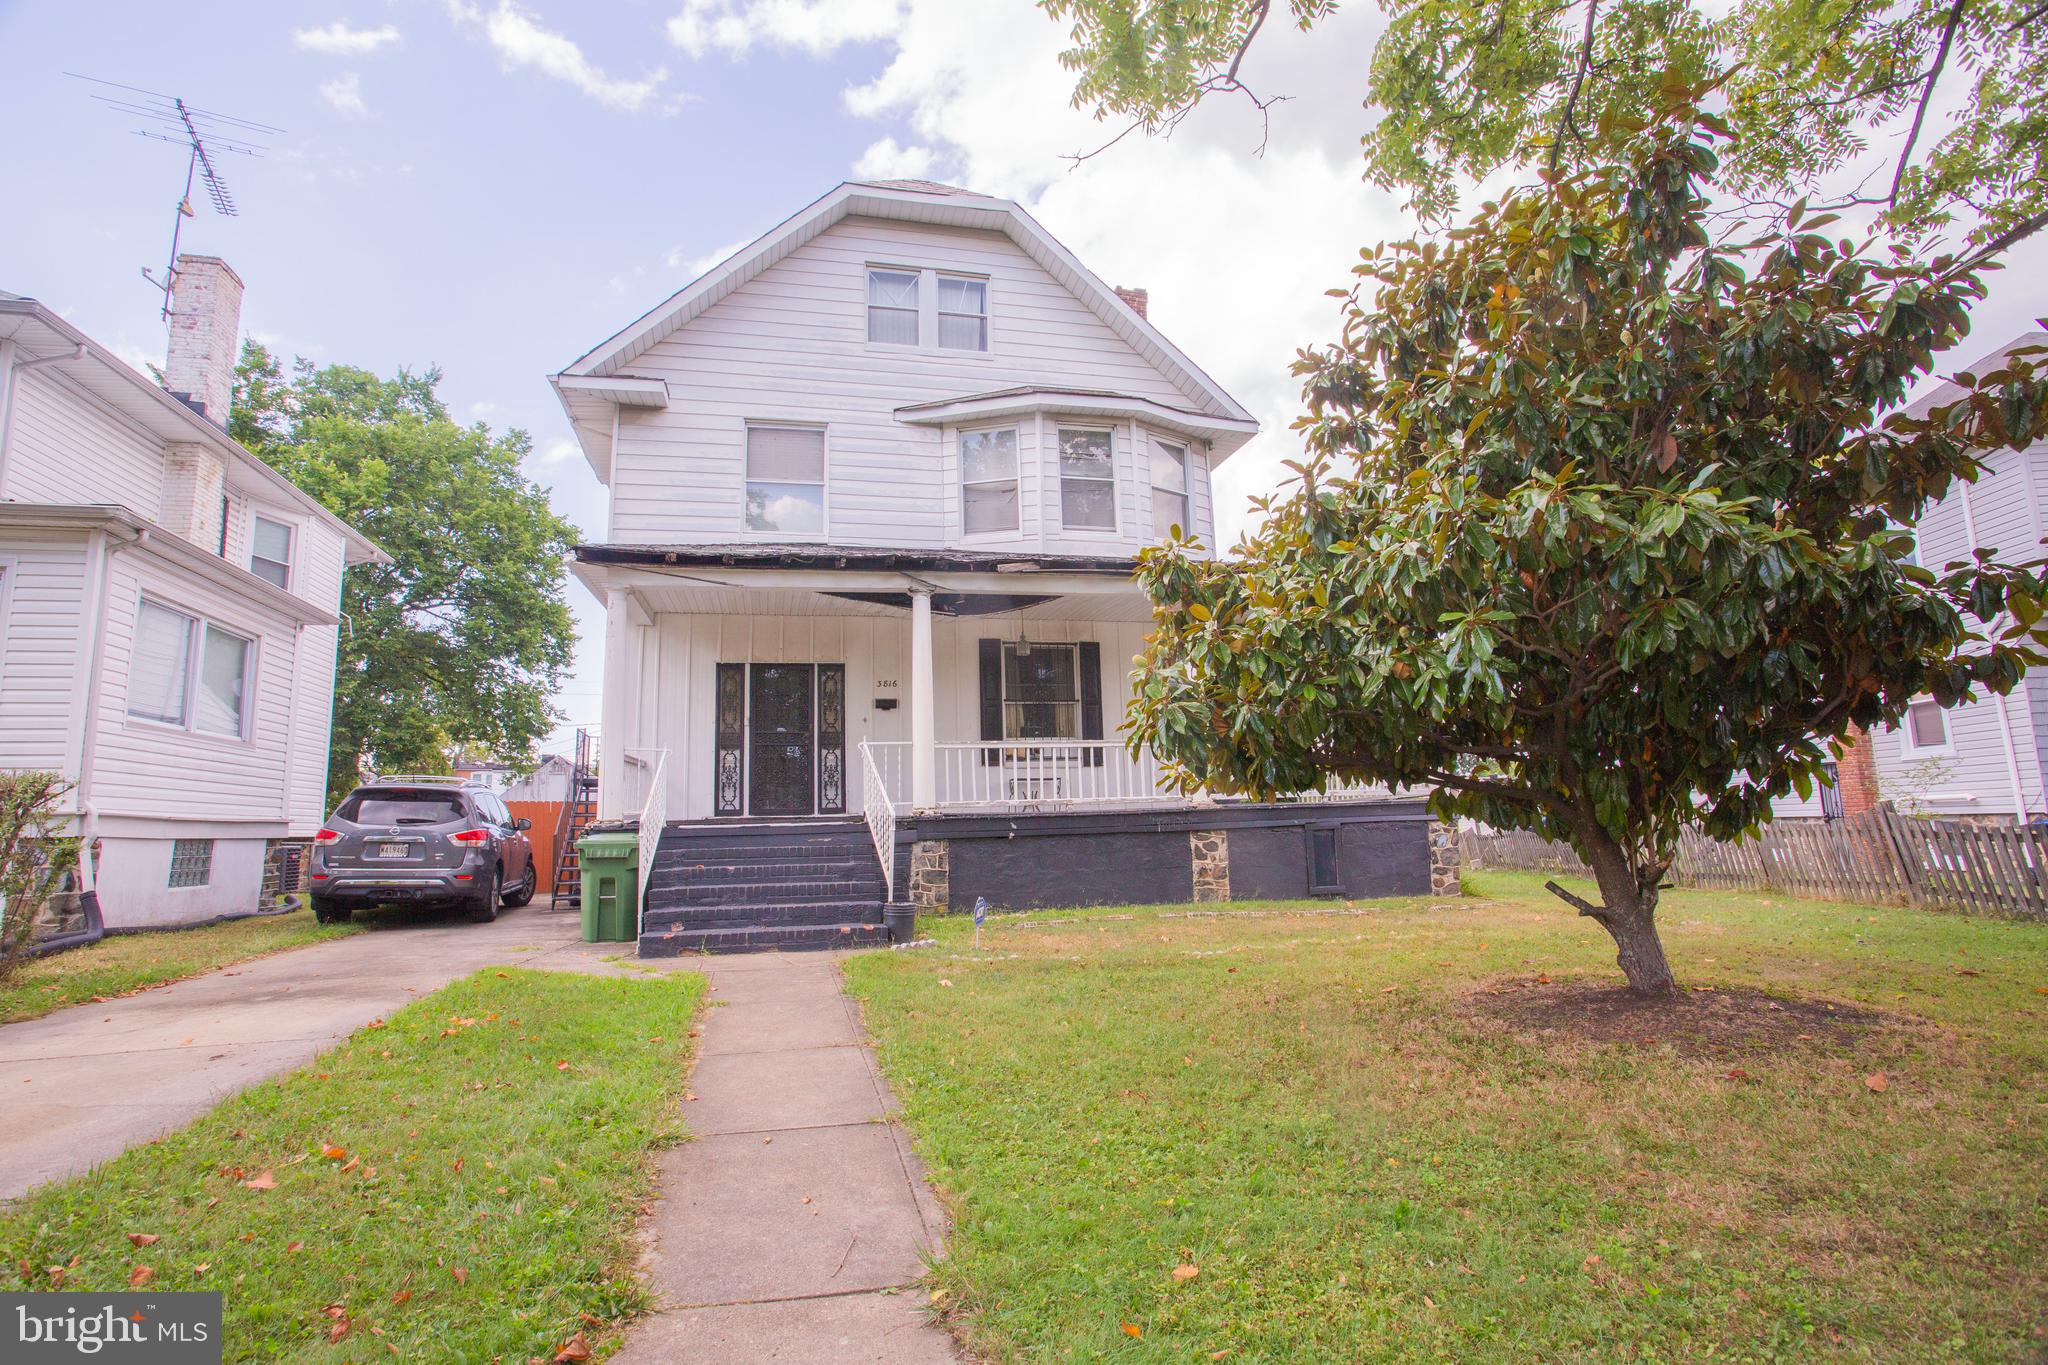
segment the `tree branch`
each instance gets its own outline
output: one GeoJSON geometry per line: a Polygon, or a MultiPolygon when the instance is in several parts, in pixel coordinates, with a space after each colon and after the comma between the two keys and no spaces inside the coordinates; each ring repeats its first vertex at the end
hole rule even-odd
{"type": "Polygon", "coordinates": [[[1896,166],[1887,202],[1888,207],[1895,207],[1910,160],[1933,95],[1946,63],[1953,39],[1969,0],[1954,0],[1947,17],[1935,57],[1927,72],[1913,120],[1896,166]]]}
{"type": "Polygon", "coordinates": [[[1137,130],[1163,126],[1169,134],[1190,114],[1207,95],[1219,91],[1243,93],[1261,115],[1262,133],[1255,155],[1262,157],[1270,139],[1270,106],[1288,100],[1289,96],[1259,97],[1239,76],[1241,65],[1269,15],[1271,0],[1254,0],[1251,7],[1252,21],[1225,69],[1198,81],[1188,97],[1168,113],[1157,119],[1149,117],[1136,119],[1106,142],[1089,151],[1063,156],[1075,167],[1109,150],[1137,130]]]}
{"type": "Polygon", "coordinates": [[[1576,104],[1586,77],[1591,68],[1596,22],[1601,0],[1588,0],[1588,7],[1576,71],[1561,117],[1559,130],[1553,140],[1548,160],[1548,169],[1553,175],[1557,171],[1566,133],[1578,134],[1575,118],[1576,104]]]}
{"type": "Polygon", "coordinates": [[[1605,907],[1597,906],[1562,887],[1556,881],[1546,881],[1543,888],[1577,909],[1579,914],[1605,924],[1611,917],[1605,907]]]}

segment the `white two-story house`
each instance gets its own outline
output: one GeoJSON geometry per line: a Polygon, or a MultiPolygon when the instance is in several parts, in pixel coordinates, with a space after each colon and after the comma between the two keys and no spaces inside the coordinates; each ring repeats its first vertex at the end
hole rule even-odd
{"type": "Polygon", "coordinates": [[[228,436],[224,428],[236,359],[242,282],[221,260],[190,255],[178,258],[165,386],[155,384],[37,300],[0,292],[0,768],[56,771],[67,782],[64,831],[84,837],[78,877],[109,929],[177,924],[257,910],[267,855],[281,841],[310,839],[322,820],[343,566],[383,557],[377,548],[228,436]]]}
{"type": "Polygon", "coordinates": [[[1131,578],[1135,554],[1177,527],[1214,546],[1213,472],[1259,430],[1250,413],[1147,320],[1144,293],[1108,287],[1015,203],[921,181],[840,185],[552,377],[588,460],[611,494],[606,540],[576,548],[576,575],[607,606],[600,815],[640,815],[650,858],[647,933],[691,947],[847,939],[867,901],[1017,905],[1428,888],[1427,840],[1412,803],[1227,808],[1162,791],[1150,756],[1131,758],[1118,734],[1152,613],[1131,578]],[[788,911],[761,921],[689,913],[719,901],[711,869],[773,863],[733,852],[746,842],[835,856],[793,858],[837,901],[806,913],[762,872],[733,897],[788,911]],[[865,839],[880,867],[863,869],[849,850],[865,839]]]}

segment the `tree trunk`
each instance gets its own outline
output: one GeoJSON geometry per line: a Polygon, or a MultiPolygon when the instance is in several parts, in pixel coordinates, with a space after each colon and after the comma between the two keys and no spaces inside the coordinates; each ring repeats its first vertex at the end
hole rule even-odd
{"type": "Polygon", "coordinates": [[[1672,995],[1677,989],[1655,925],[1659,876],[1640,877],[1627,855],[1602,828],[1594,827],[1579,831],[1586,858],[1600,887],[1603,904],[1596,906],[1549,882],[1548,888],[1597,922],[1610,934],[1618,948],[1617,960],[1631,991],[1642,998],[1672,995]]]}

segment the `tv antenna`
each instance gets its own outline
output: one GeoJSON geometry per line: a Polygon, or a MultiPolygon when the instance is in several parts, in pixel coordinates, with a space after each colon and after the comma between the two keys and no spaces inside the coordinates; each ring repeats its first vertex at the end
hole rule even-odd
{"type": "Polygon", "coordinates": [[[163,295],[162,318],[171,317],[180,236],[184,220],[196,216],[192,201],[195,184],[203,189],[215,212],[222,217],[238,217],[238,208],[216,160],[226,154],[261,157],[264,139],[283,134],[283,129],[187,104],[182,98],[69,72],[71,77],[106,88],[91,97],[126,117],[140,120],[144,126],[130,129],[136,135],[184,147],[188,150],[188,168],[183,192],[175,211],[169,257],[161,280],[145,266],[140,273],[163,295]]]}

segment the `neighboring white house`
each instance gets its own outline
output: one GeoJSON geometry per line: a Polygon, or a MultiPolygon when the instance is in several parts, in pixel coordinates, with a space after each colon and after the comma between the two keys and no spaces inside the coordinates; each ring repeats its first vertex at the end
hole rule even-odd
{"type": "MultiPolygon", "coordinates": [[[[587,353],[552,380],[593,470],[612,492],[605,542],[577,547],[575,574],[607,607],[599,814],[654,813],[685,821],[865,816],[901,900],[912,844],[942,849],[918,865],[944,884],[943,844],[954,839],[951,895],[972,901],[953,820],[1001,817],[1016,849],[1035,849],[1027,877],[988,872],[990,901],[1060,895],[1017,888],[1078,867],[1069,848],[1018,840],[1100,812],[1153,812],[1112,824],[1124,839],[1166,832],[1159,878],[1120,888],[1131,896],[1188,896],[1190,824],[1165,817],[1195,806],[1161,786],[1151,757],[1131,758],[1117,735],[1152,609],[1131,580],[1134,556],[1176,526],[1214,546],[1213,472],[1259,430],[1251,415],[1147,319],[1145,293],[1107,286],[1015,203],[922,181],[840,185],[587,353]]],[[[1130,842],[1106,857],[1117,872],[1144,863],[1130,842]]],[[[1259,880],[1247,858],[1236,859],[1240,894],[1259,880]]]]}
{"type": "MultiPolygon", "coordinates": [[[[2048,814],[2048,674],[2036,671],[2004,699],[1979,690],[1972,699],[1947,710],[1929,698],[1914,703],[1903,725],[1874,731],[1869,739],[1880,797],[1926,814],[1944,817],[2035,818],[2048,814]]],[[[1996,550],[2003,561],[2023,563],[2042,558],[2048,527],[2048,441],[2020,451],[2000,450],[1985,457],[1986,472],[1974,483],[1957,483],[1945,497],[1927,507],[1917,526],[1916,561],[1933,571],[1970,558],[1978,550],[1996,550]]],[[[2038,331],[2018,337],[1964,368],[1973,374],[1986,375],[2017,347],[2048,345],[2048,333],[2038,331]]],[[[1959,386],[1946,382],[1906,409],[1914,417],[1964,396],[1959,386]]],[[[1836,804],[1819,793],[1810,801],[1782,800],[1776,807],[1779,816],[1819,816],[1836,804]]]]}
{"type": "Polygon", "coordinates": [[[65,810],[87,842],[79,873],[110,928],[186,922],[256,908],[270,841],[311,837],[322,820],[343,566],[383,558],[377,549],[224,432],[236,355],[242,281],[219,259],[179,256],[165,388],[155,384],[37,300],[0,292],[0,767],[58,770],[72,785],[65,810]]]}

